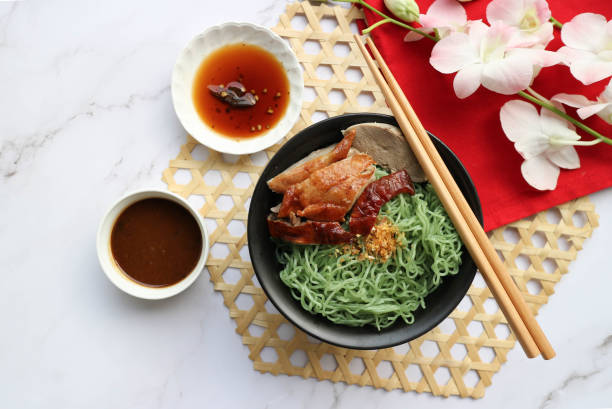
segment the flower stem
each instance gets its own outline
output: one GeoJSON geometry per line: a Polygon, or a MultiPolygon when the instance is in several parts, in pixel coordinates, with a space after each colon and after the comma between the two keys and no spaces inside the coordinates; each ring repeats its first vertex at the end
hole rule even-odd
{"type": "Polygon", "coordinates": [[[578,146],[590,146],[595,145],[602,142],[603,141],[599,139],[595,139],[588,141],[577,141],[557,140],[551,137],[551,143],[553,143],[557,145],[578,146]]]}
{"type": "Polygon", "coordinates": [[[547,103],[552,104],[551,101],[544,97],[540,94],[534,90],[530,87],[527,87],[526,90],[533,96],[537,98],[543,102],[547,103]]]}
{"type": "MultiPolygon", "coordinates": [[[[363,0],[336,0],[334,1],[349,3],[358,4],[368,9],[382,17],[385,20],[389,20],[386,22],[389,22],[409,30],[417,33],[434,41],[438,41],[435,37],[407,24],[404,23],[398,20],[394,19],[387,15],[383,13],[363,0]]],[[[376,22],[373,26],[377,24],[376,22]]]]}
{"type": "Polygon", "coordinates": [[[440,40],[441,38],[438,28],[434,28],[435,42],[436,40],[436,42],[440,40]]]}
{"type": "Polygon", "coordinates": [[[378,27],[378,26],[391,22],[391,20],[389,19],[383,19],[373,24],[366,28],[367,29],[362,30],[362,34],[366,34],[378,27]]]}
{"type": "MultiPolygon", "coordinates": [[[[612,140],[589,127],[560,110],[550,103],[541,100],[523,91],[519,91],[518,95],[536,104],[541,106],[558,115],[562,117],[584,131],[593,136],[599,140],[607,144],[612,145],[612,140]]],[[[572,143],[576,145],[576,142],[572,143]]]]}
{"type": "Polygon", "coordinates": [[[561,29],[563,25],[563,24],[553,17],[551,16],[549,20],[553,25],[555,27],[561,29]]]}

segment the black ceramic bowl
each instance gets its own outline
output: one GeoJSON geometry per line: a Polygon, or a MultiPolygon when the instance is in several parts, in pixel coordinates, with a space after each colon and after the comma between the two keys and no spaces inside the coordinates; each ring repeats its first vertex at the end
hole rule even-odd
{"type": "MultiPolygon", "coordinates": [[[[475,275],[476,267],[465,248],[459,273],[454,276],[447,276],[436,290],[425,298],[426,308],[415,311],[415,322],[409,326],[399,319],[393,325],[379,332],[374,326],[354,327],[336,324],[319,315],[313,315],[302,308],[279,277],[281,266],[275,259],[275,245],[269,236],[266,219],[272,207],[279,203],[283,197],[269,190],[266,181],[278,174],[313,151],[337,142],[342,139],[341,130],[358,123],[369,122],[389,123],[397,126],[397,121],[392,117],[387,115],[369,114],[348,114],[323,120],[301,131],[285,144],[270,161],[264,170],[255,188],[250,205],[247,230],[250,256],[257,277],[268,297],[275,306],[288,320],[307,333],[325,342],[343,347],[358,349],[376,349],[388,347],[415,339],[433,328],[448,316],[465,295],[475,275]]],[[[430,134],[433,142],[474,212],[482,224],[481,208],[476,190],[467,172],[459,160],[447,146],[430,134]]]]}

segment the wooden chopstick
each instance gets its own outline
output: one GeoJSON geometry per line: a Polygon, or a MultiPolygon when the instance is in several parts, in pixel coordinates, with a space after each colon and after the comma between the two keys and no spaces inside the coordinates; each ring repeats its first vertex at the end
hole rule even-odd
{"type": "Polygon", "coordinates": [[[451,195],[455,200],[464,218],[483,251],[494,271],[541,353],[544,359],[552,359],[555,355],[555,351],[527,305],[511,277],[507,272],[504,265],[495,251],[491,243],[475,216],[433,144],[427,133],[400,87],[371,38],[368,37],[366,41],[391,89],[412,125],[420,141],[444,182],[451,195]]]}
{"type": "MultiPolygon", "coordinates": [[[[450,192],[445,181],[428,153],[399,102],[390,87],[386,82],[358,35],[354,35],[355,40],[390,107],[416,157],[421,165],[473,259],[481,272],[516,336],[528,357],[532,358],[538,355],[540,351],[512,301],[503,286],[484,252],[450,192]]],[[[445,175],[450,175],[447,169],[445,175]]],[[[446,167],[440,159],[442,166],[446,167]]],[[[452,183],[455,183],[451,176],[452,183]]],[[[481,231],[480,225],[476,222],[481,231]]],[[[464,200],[463,195],[459,195],[464,200]]]]}

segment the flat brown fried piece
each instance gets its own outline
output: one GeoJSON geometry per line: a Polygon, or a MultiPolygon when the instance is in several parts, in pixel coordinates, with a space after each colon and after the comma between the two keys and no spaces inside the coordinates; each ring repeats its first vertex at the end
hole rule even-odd
{"type": "Polygon", "coordinates": [[[317,221],[341,221],[365,188],[374,178],[374,160],[367,154],[357,154],[318,170],[311,174],[308,178],[297,184],[293,185],[286,191],[278,213],[279,218],[290,217],[294,215],[317,221]]]}
{"type": "Polygon", "coordinates": [[[352,211],[350,221],[350,231],[356,234],[368,235],[376,222],[379,212],[383,205],[396,196],[401,193],[414,194],[414,187],[407,170],[404,169],[383,177],[369,184],[358,199],[352,211]]]}
{"type": "Polygon", "coordinates": [[[350,131],[345,133],[344,138],[334,147],[330,150],[326,149],[319,150],[308,156],[304,159],[268,181],[267,184],[272,191],[279,193],[285,193],[290,186],[301,182],[306,179],[314,172],[331,164],[347,157],[356,133],[355,131],[350,131]]]}
{"type": "Polygon", "coordinates": [[[343,229],[341,225],[337,222],[327,222],[307,221],[296,224],[291,224],[284,220],[278,219],[271,215],[267,218],[269,231],[271,236],[290,242],[298,244],[338,244],[350,242],[355,236],[351,233],[343,229]]]}

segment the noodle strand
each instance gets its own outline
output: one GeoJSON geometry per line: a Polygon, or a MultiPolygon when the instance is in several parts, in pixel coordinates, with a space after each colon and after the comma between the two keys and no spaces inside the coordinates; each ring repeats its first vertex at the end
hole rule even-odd
{"type": "MultiPolygon", "coordinates": [[[[358,254],[338,254],[340,247],[331,245],[299,245],[278,241],[276,257],[284,267],[280,273],[281,280],[290,288],[292,296],[310,313],[322,315],[334,323],[352,326],[373,325],[380,330],[391,325],[400,317],[407,325],[414,322],[414,312],[419,308],[425,308],[425,297],[439,286],[444,276],[457,274],[461,261],[462,243],[431,185],[415,184],[415,195],[400,194],[384,205],[379,216],[388,218],[399,230],[401,235],[400,242],[395,254],[384,262],[366,259],[360,260],[358,254]]],[[[387,174],[377,168],[377,177],[387,174]]]]}

